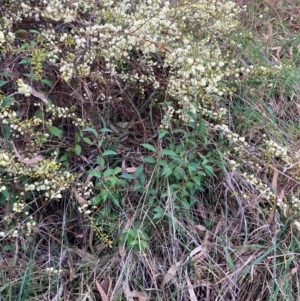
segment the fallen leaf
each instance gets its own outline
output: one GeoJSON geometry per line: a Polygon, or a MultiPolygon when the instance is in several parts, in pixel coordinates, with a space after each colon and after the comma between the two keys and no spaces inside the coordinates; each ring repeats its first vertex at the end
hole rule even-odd
{"type": "Polygon", "coordinates": [[[31,87],[31,94],[36,97],[42,100],[45,104],[49,105],[49,103],[47,99],[44,95],[44,94],[41,93],[37,91],[31,87]]]}
{"type": "Polygon", "coordinates": [[[128,282],[129,281],[124,280],[126,281],[123,281],[122,286],[123,292],[127,301],[134,301],[133,296],[132,298],[130,288],[128,282]]]}
{"type": "Polygon", "coordinates": [[[38,155],[31,159],[23,159],[19,152],[18,151],[13,143],[12,143],[16,157],[20,160],[21,163],[28,165],[32,165],[37,163],[45,159],[44,158],[42,155],[38,155]]]}
{"type": "Polygon", "coordinates": [[[28,165],[32,165],[37,163],[45,159],[44,158],[42,155],[39,155],[35,156],[35,157],[31,159],[27,159],[21,160],[22,163],[28,165]]]}
{"type": "Polygon", "coordinates": [[[202,232],[207,231],[206,227],[205,227],[201,225],[194,225],[194,229],[195,229],[197,233],[204,233],[202,232]]]}
{"type": "Polygon", "coordinates": [[[107,296],[99,282],[96,280],[96,285],[99,292],[101,296],[102,300],[103,301],[109,301],[109,300],[108,296],[107,296]]]}
{"type": "Polygon", "coordinates": [[[200,246],[196,247],[192,252],[191,250],[190,257],[194,257],[196,254],[200,252],[203,253],[205,252],[205,248],[203,246],[200,246]]]}
{"type": "Polygon", "coordinates": [[[144,294],[135,290],[136,291],[132,291],[131,293],[131,297],[138,298],[139,301],[146,301],[147,299],[144,294]]]}
{"type": "Polygon", "coordinates": [[[271,183],[273,190],[274,188],[274,190],[277,195],[277,189],[278,175],[278,171],[279,170],[275,169],[274,170],[272,181],[272,185],[271,183]]]}
{"type": "Polygon", "coordinates": [[[188,276],[187,269],[185,272],[186,278],[185,276],[187,284],[190,297],[190,301],[196,301],[198,300],[194,291],[192,287],[192,285],[190,280],[188,276]]]}
{"type": "Polygon", "coordinates": [[[166,284],[175,277],[176,274],[178,269],[181,264],[181,261],[180,261],[175,264],[171,266],[164,277],[164,278],[161,285],[161,289],[163,289],[166,284]]]}
{"type": "Polygon", "coordinates": [[[76,187],[72,187],[72,192],[74,193],[75,197],[80,205],[87,204],[88,204],[88,201],[83,198],[83,197],[79,195],[75,188],[76,187]]]}

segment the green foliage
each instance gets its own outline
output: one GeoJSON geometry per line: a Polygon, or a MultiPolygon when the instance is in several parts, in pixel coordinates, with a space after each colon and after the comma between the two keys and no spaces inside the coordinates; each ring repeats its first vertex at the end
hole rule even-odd
{"type": "Polygon", "coordinates": [[[121,244],[125,244],[125,245],[128,250],[132,249],[136,251],[145,251],[145,250],[148,246],[149,237],[146,233],[144,229],[140,228],[140,226],[136,226],[136,227],[128,229],[129,230],[124,231],[120,237],[119,242],[121,244]]]}
{"type": "MultiPolygon", "coordinates": [[[[267,14],[265,2],[260,3],[266,14],[258,18],[256,29],[264,31],[268,22],[268,36],[262,38],[243,27],[239,20],[246,9],[232,1],[178,1],[172,2],[158,0],[64,1],[51,0],[41,3],[16,1],[3,1],[0,20],[0,126],[0,238],[2,247],[0,273],[0,297],[9,300],[33,300],[70,298],[66,289],[79,299],[122,299],[121,288],[125,299],[184,300],[199,298],[191,295],[195,285],[188,283],[206,283],[212,298],[246,298],[245,288],[258,275],[268,274],[282,284],[272,283],[270,296],[278,300],[286,294],[292,300],[298,284],[293,280],[298,244],[296,237],[300,229],[299,208],[300,153],[297,144],[299,137],[299,66],[298,36],[292,39],[272,37],[270,27],[276,18],[267,14]],[[273,269],[260,270],[263,262],[273,254],[273,269]],[[291,241],[281,241],[290,249],[288,254],[277,241],[284,233],[291,241]],[[89,298],[85,287],[92,287],[89,298]],[[142,276],[137,273],[142,269],[147,272],[142,276]],[[120,287],[111,289],[111,282],[120,287]],[[256,250],[247,258],[251,248],[256,250]]],[[[257,286],[252,298],[267,300],[257,286]]]]}

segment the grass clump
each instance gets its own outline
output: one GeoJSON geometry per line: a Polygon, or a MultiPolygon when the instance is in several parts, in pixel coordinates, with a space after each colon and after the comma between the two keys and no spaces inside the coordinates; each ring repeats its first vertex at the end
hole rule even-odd
{"type": "Polygon", "coordinates": [[[299,130],[297,120],[298,65],[297,36],[286,24],[288,9],[264,2],[243,6],[233,1],[181,1],[172,3],[158,0],[136,1],[54,1],[37,3],[16,1],[4,2],[0,20],[0,87],[1,150],[0,155],[0,237],[2,244],[0,282],[0,296],[6,300],[185,300],[293,300],[299,297],[298,281],[299,193],[299,153],[296,142],[299,130]],[[251,13],[248,23],[241,18],[251,13]]]}

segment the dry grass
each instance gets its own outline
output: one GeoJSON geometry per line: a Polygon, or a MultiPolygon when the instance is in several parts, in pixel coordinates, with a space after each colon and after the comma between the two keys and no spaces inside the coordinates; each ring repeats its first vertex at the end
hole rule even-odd
{"type": "MultiPolygon", "coordinates": [[[[134,188],[140,178],[135,178],[121,191],[120,206],[112,201],[104,201],[101,213],[101,224],[114,244],[111,249],[96,235],[96,231],[76,209],[76,196],[67,195],[59,203],[40,198],[31,200],[30,211],[38,222],[30,237],[6,238],[1,240],[0,263],[0,300],[23,301],[27,300],[46,301],[128,300],[229,301],[300,300],[299,233],[293,222],[299,217],[299,213],[286,214],[276,201],[267,201],[246,179],[241,171],[228,168],[225,151],[234,152],[231,145],[210,133],[210,143],[200,145],[200,137],[192,151],[207,154],[211,149],[216,150],[211,161],[214,166],[214,174],[195,195],[196,202],[190,209],[180,204],[177,190],[173,190],[168,178],[158,177],[157,166],[147,165],[144,191],[134,188]],[[138,240],[143,240],[144,231],[148,236],[147,247],[137,251],[119,242],[120,236],[130,229],[138,229],[142,233],[138,240]],[[46,273],[44,269],[53,267],[61,271],[57,274],[46,273]],[[153,218],[157,208],[162,208],[163,212],[159,218],[153,218]],[[246,192],[247,198],[241,197],[246,192]]],[[[291,71],[274,79],[276,89],[270,89],[259,75],[237,87],[236,95],[225,101],[230,113],[229,126],[252,143],[253,147],[249,152],[248,159],[262,164],[263,169],[256,172],[257,177],[270,186],[274,193],[283,201],[298,193],[299,181],[284,169],[283,163],[275,160],[263,162],[255,149],[265,132],[276,141],[289,146],[290,151],[299,151],[299,70],[299,6],[283,1],[258,1],[254,3],[247,1],[249,6],[243,17],[246,27],[252,30],[254,36],[253,43],[246,43],[241,59],[255,64],[261,62],[288,62],[294,65],[291,71]]],[[[140,97],[138,89],[126,90],[126,86],[101,86],[101,91],[88,90],[84,82],[76,91],[54,84],[48,94],[54,103],[60,107],[75,105],[75,111],[82,119],[91,121],[95,128],[111,128],[113,132],[103,132],[103,140],[108,149],[118,149],[118,157],[106,163],[111,167],[121,166],[129,174],[133,174],[149,154],[141,149],[140,143],[148,143],[159,149],[172,143],[177,146],[183,139],[176,131],[163,139],[158,139],[158,128],[163,114],[159,107],[153,107],[143,102],[151,99],[153,88],[149,86],[144,97],[140,97]],[[105,93],[114,100],[107,104],[100,100],[96,101],[80,96],[84,93],[105,93]],[[118,102],[119,97],[127,102],[118,102]]],[[[84,144],[80,156],[75,156],[68,160],[68,169],[82,173],[94,167],[99,149],[96,144],[84,144]]],[[[74,147],[76,127],[67,119],[57,119],[53,125],[61,127],[68,133],[64,141],[52,140],[53,144],[66,150],[74,147]]],[[[33,114],[32,102],[19,105],[20,116],[25,119],[33,114]]],[[[17,79],[19,70],[12,59],[8,57],[0,66],[9,65],[17,79]]],[[[26,141],[14,140],[19,153],[25,153],[29,151],[26,141]]],[[[0,216],[10,216],[9,204],[2,202],[0,206],[0,216]]],[[[55,70],[48,70],[47,78],[55,80],[55,70]]],[[[21,226],[27,224],[25,219],[18,222],[21,226]]],[[[186,126],[177,125],[178,129],[186,130],[186,126]]],[[[160,79],[165,80],[165,75],[159,74],[160,79]]],[[[99,69],[106,69],[100,62],[99,69]]],[[[0,221],[1,228],[6,223],[0,221]]]]}

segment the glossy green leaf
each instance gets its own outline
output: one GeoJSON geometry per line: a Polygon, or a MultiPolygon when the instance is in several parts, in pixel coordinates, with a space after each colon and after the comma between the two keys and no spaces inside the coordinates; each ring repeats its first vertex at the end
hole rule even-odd
{"type": "Polygon", "coordinates": [[[31,62],[31,58],[26,57],[22,59],[18,64],[30,64],[31,62]]]}
{"type": "Polygon", "coordinates": [[[57,136],[55,137],[61,138],[62,136],[63,131],[58,128],[54,126],[49,126],[48,129],[52,135],[57,136]]]}
{"type": "Polygon", "coordinates": [[[45,84],[51,88],[52,86],[53,88],[53,84],[54,85],[52,81],[48,79],[42,79],[41,82],[45,84]]]}
{"type": "Polygon", "coordinates": [[[152,145],[147,143],[140,144],[143,146],[143,147],[151,151],[156,152],[156,148],[152,145]]]}
{"type": "Polygon", "coordinates": [[[104,178],[106,178],[112,175],[113,175],[114,171],[114,170],[110,168],[106,170],[105,170],[103,174],[104,178]]]}
{"type": "Polygon", "coordinates": [[[102,155],[104,156],[108,156],[115,155],[118,153],[112,150],[107,150],[105,151],[104,151],[102,155]]]}
{"type": "Polygon", "coordinates": [[[94,170],[90,170],[87,172],[91,175],[96,177],[97,178],[101,178],[101,172],[98,170],[92,169],[94,170]]]}
{"type": "Polygon", "coordinates": [[[134,174],[134,175],[137,179],[142,173],[144,168],[144,165],[139,165],[141,166],[138,166],[134,174]]]}
{"type": "Polygon", "coordinates": [[[131,174],[125,173],[121,175],[120,176],[120,177],[126,179],[131,180],[136,179],[134,178],[136,177],[131,174]]]}
{"type": "Polygon", "coordinates": [[[93,143],[90,138],[86,137],[83,138],[84,142],[85,142],[90,145],[94,144],[93,143]]]}
{"type": "Polygon", "coordinates": [[[76,144],[74,149],[76,154],[79,155],[80,155],[82,150],[81,146],[77,144],[77,146],[76,144]]]}
{"type": "Polygon", "coordinates": [[[159,133],[159,134],[158,138],[161,139],[167,134],[168,134],[168,131],[166,130],[161,130],[159,133]]]}
{"type": "Polygon", "coordinates": [[[144,160],[144,162],[151,164],[152,164],[156,163],[156,159],[153,157],[145,157],[144,160]]]}
{"type": "Polygon", "coordinates": [[[4,245],[2,249],[5,251],[10,251],[12,248],[12,246],[10,245],[4,245]]]}
{"type": "Polygon", "coordinates": [[[1,87],[8,83],[8,81],[0,80],[0,87],[1,87]]]}
{"type": "Polygon", "coordinates": [[[167,149],[165,149],[161,151],[163,155],[174,157],[178,157],[178,156],[174,151],[167,149]]]}
{"type": "Polygon", "coordinates": [[[89,132],[93,133],[96,137],[98,137],[98,133],[97,132],[94,128],[90,127],[87,127],[85,128],[81,131],[89,132]]]}

